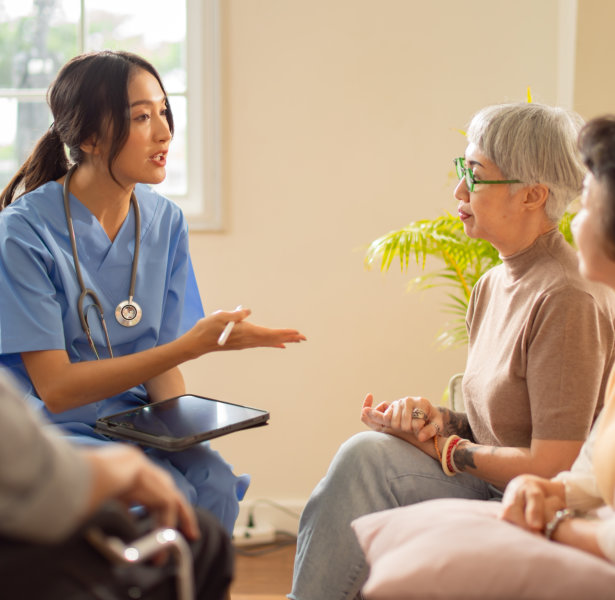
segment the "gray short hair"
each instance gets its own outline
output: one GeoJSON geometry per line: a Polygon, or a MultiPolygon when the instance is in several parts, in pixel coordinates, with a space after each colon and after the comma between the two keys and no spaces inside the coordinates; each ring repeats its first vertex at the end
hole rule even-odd
{"type": "Polygon", "coordinates": [[[555,222],[559,221],[569,204],[580,194],[586,170],[577,148],[578,133],[583,125],[583,120],[577,113],[556,107],[533,103],[514,103],[489,106],[476,113],[472,119],[467,134],[468,142],[475,144],[482,153],[499,168],[505,179],[519,179],[525,184],[546,184],[550,191],[545,208],[547,217],[555,222]]]}

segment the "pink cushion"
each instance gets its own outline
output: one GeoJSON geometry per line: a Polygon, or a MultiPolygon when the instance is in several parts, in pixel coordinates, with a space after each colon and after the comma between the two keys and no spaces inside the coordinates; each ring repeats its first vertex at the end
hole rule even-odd
{"type": "Polygon", "coordinates": [[[582,551],[547,540],[496,518],[500,503],[458,499],[441,499],[367,515],[356,520],[352,524],[370,566],[370,574],[362,593],[370,600],[486,599],[576,600],[588,598],[594,600],[615,598],[615,565],[582,551]]]}

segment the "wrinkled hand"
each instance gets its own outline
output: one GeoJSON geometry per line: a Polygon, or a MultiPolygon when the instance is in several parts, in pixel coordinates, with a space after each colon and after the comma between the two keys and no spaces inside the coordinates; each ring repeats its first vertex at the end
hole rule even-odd
{"type": "Polygon", "coordinates": [[[381,403],[375,407],[373,405],[373,395],[368,393],[362,405],[361,416],[361,421],[371,429],[381,432],[389,429],[390,419],[385,419],[384,415],[385,411],[389,408],[389,404],[385,402],[381,403]]]}
{"type": "Polygon", "coordinates": [[[565,507],[565,490],[562,482],[556,482],[533,475],[521,475],[511,480],[507,486],[502,501],[502,508],[498,517],[533,532],[542,532],[545,526],[553,517],[556,511],[565,507]]]}
{"type": "Polygon", "coordinates": [[[443,429],[443,421],[441,412],[423,397],[408,397],[397,400],[389,404],[385,402],[378,404],[375,408],[373,405],[374,399],[372,394],[368,394],[364,401],[361,414],[361,421],[373,430],[396,434],[413,434],[419,442],[424,442],[441,433],[443,429]]]}

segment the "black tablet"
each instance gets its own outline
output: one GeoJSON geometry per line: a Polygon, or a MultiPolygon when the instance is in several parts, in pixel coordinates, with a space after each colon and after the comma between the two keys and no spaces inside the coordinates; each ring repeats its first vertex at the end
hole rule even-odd
{"type": "Polygon", "coordinates": [[[114,414],[97,420],[95,430],[108,436],[169,451],[178,451],[183,450],[195,444],[240,430],[266,424],[270,416],[267,411],[194,395],[184,395],[114,414]]]}

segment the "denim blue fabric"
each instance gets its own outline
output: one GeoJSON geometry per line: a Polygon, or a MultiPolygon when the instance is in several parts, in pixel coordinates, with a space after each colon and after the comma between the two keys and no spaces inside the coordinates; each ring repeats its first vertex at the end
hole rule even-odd
{"type": "Polygon", "coordinates": [[[486,482],[467,474],[459,474],[453,477],[446,476],[438,462],[410,444],[398,438],[382,433],[367,431],[355,435],[342,445],[333,460],[326,475],[315,488],[301,516],[292,590],[288,597],[293,600],[352,600],[358,596],[368,574],[368,567],[350,524],[354,519],[365,514],[437,498],[460,498],[490,500],[501,500],[501,492],[486,482]]]}

